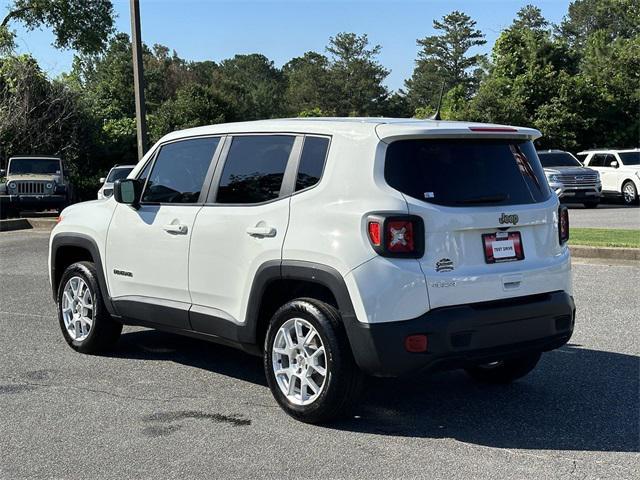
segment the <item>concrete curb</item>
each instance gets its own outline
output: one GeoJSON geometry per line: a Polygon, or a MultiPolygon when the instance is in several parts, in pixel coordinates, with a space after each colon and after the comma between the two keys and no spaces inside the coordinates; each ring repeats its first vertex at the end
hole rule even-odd
{"type": "Polygon", "coordinates": [[[570,250],[572,257],[583,258],[613,259],[618,260],[631,260],[640,261],[640,248],[629,248],[607,247],[600,247],[576,245],[569,245],[570,250]]]}
{"type": "Polygon", "coordinates": [[[56,218],[50,218],[45,217],[41,218],[24,218],[0,220],[0,232],[32,229],[43,230],[51,230],[56,224],[56,218]]]}

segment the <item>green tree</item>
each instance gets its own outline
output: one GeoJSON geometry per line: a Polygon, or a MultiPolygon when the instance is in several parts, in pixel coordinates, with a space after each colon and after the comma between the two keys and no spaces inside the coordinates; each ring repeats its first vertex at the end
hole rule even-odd
{"type": "Polygon", "coordinates": [[[389,93],[383,82],[390,72],[382,66],[377,59],[381,49],[380,45],[369,46],[368,36],[342,32],[330,38],[329,45],[325,48],[330,55],[330,87],[334,94],[332,100],[333,106],[332,110],[339,116],[363,116],[378,115],[382,112],[389,93]]]}
{"type": "Polygon", "coordinates": [[[218,93],[209,86],[192,83],[180,88],[176,93],[175,98],[164,102],[153,116],[151,120],[151,137],[154,142],[171,131],[205,125],[223,123],[233,116],[230,104],[218,93]]]}
{"type": "Polygon", "coordinates": [[[283,72],[287,85],[285,93],[285,101],[288,112],[293,115],[311,111],[329,114],[334,107],[335,99],[335,94],[332,83],[329,60],[326,56],[319,53],[310,51],[299,57],[294,58],[284,65],[283,72]]]}
{"type": "Polygon", "coordinates": [[[559,35],[575,50],[582,51],[587,45],[588,39],[591,34],[597,31],[603,32],[604,38],[609,41],[614,41],[617,37],[634,38],[640,34],[640,2],[636,0],[575,0],[569,6],[568,12],[558,28],[559,35]]]}
{"type": "Polygon", "coordinates": [[[413,108],[428,106],[435,107],[443,81],[447,91],[458,85],[462,85],[467,97],[471,96],[477,87],[482,75],[482,66],[485,61],[485,56],[480,54],[473,54],[469,52],[472,48],[484,45],[486,41],[482,32],[476,28],[476,22],[467,15],[458,11],[454,11],[443,17],[441,21],[433,20],[433,28],[440,33],[417,40],[417,44],[421,47],[412,77],[405,82],[408,98],[413,108]]]}
{"type": "Polygon", "coordinates": [[[0,24],[0,49],[11,50],[14,46],[15,32],[10,28],[12,23],[21,23],[29,30],[45,27],[51,28],[55,36],[54,45],[58,48],[69,48],[88,53],[96,52],[103,49],[109,36],[113,31],[113,9],[111,1],[107,0],[13,0],[9,5],[5,16],[0,24]]]}
{"type": "Polygon", "coordinates": [[[250,54],[248,55],[237,55],[232,58],[222,61],[214,76],[214,84],[216,88],[231,104],[239,120],[250,120],[279,117],[284,114],[283,102],[285,83],[282,72],[274,66],[273,62],[261,54],[250,54]]]}
{"type": "Polygon", "coordinates": [[[39,67],[33,58],[27,55],[0,57],[0,136],[1,156],[4,161],[13,154],[48,154],[61,156],[69,169],[74,183],[79,184],[81,179],[100,167],[100,159],[90,154],[93,150],[93,141],[92,132],[95,126],[89,113],[84,109],[80,96],[60,80],[49,80],[39,67]]]}

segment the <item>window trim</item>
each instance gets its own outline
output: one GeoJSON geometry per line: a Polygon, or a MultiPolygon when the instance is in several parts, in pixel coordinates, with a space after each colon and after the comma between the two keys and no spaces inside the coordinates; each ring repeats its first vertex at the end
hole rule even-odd
{"type": "Polygon", "coordinates": [[[296,171],[295,176],[293,179],[293,188],[292,195],[296,195],[307,191],[312,189],[316,187],[321,183],[324,176],[325,171],[330,150],[332,141],[332,137],[327,135],[311,134],[305,134],[303,143],[301,147],[301,151],[296,163],[296,171]],[[324,138],[328,140],[327,148],[324,159],[321,173],[319,178],[317,182],[310,186],[304,188],[300,190],[295,190],[296,185],[299,172],[299,169],[302,158],[302,154],[304,150],[304,143],[307,137],[324,138]]]}
{"type": "Polygon", "coordinates": [[[179,206],[199,206],[203,205],[210,187],[212,177],[218,162],[227,137],[225,134],[213,134],[211,135],[198,135],[179,138],[164,142],[156,147],[154,152],[147,163],[143,167],[138,174],[137,180],[147,166],[150,161],[152,163],[149,174],[145,182],[141,191],[140,206],[160,206],[164,205],[179,206]],[[208,138],[220,138],[210,161],[197,202],[182,203],[162,202],[143,202],[142,199],[147,187],[148,181],[155,166],[156,161],[163,147],[170,144],[186,141],[203,139],[208,138]]]}
{"type": "Polygon", "coordinates": [[[264,205],[275,202],[291,196],[291,182],[295,188],[295,179],[297,175],[297,167],[302,150],[303,134],[288,132],[244,132],[238,133],[228,134],[224,149],[217,164],[206,199],[203,206],[228,207],[247,207],[264,205]],[[274,198],[261,202],[249,203],[218,203],[216,199],[222,174],[229,157],[228,155],[234,138],[245,136],[284,136],[293,137],[294,141],[291,150],[285,169],[281,186],[278,196],[274,198]]]}

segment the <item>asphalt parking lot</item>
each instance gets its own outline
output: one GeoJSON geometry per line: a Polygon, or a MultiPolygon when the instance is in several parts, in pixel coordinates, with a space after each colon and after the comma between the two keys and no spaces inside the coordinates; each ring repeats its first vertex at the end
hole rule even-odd
{"type": "Polygon", "coordinates": [[[526,378],[510,386],[490,387],[473,384],[461,371],[396,380],[372,380],[355,417],[330,426],[308,426],[290,419],[276,405],[264,381],[260,360],[227,348],[145,329],[127,328],[113,354],[101,357],[76,354],[66,345],[60,333],[48,283],[46,267],[48,233],[38,231],[0,232],[0,478],[372,478],[618,478],[636,478],[640,469],[640,381],[640,297],[638,293],[640,267],[574,263],[575,294],[578,312],[576,333],[567,347],[544,355],[539,367],[526,378]]]}
{"type": "Polygon", "coordinates": [[[637,206],[626,206],[619,204],[609,202],[602,203],[595,209],[586,209],[582,204],[568,204],[569,210],[570,224],[572,227],[585,228],[601,228],[624,229],[640,229],[640,208],[637,206]]]}

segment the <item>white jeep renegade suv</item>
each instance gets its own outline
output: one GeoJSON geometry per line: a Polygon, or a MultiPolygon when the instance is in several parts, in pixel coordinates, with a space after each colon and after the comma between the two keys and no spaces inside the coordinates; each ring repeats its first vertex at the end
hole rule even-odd
{"type": "Polygon", "coordinates": [[[549,188],[532,142],[540,133],[533,129],[455,122],[384,119],[292,119],[216,125],[175,132],[159,140],[125,180],[115,182],[113,198],[79,204],[65,209],[50,239],[50,277],[63,335],[71,347],[86,354],[112,347],[125,324],[142,325],[231,345],[263,356],[266,378],[275,398],[287,413],[306,422],[323,422],[347,412],[357,398],[365,374],[391,377],[419,370],[463,368],[476,380],[495,383],[512,381],[532,371],[542,352],[561,347],[573,334],[575,310],[572,294],[567,212],[549,188]]]}

